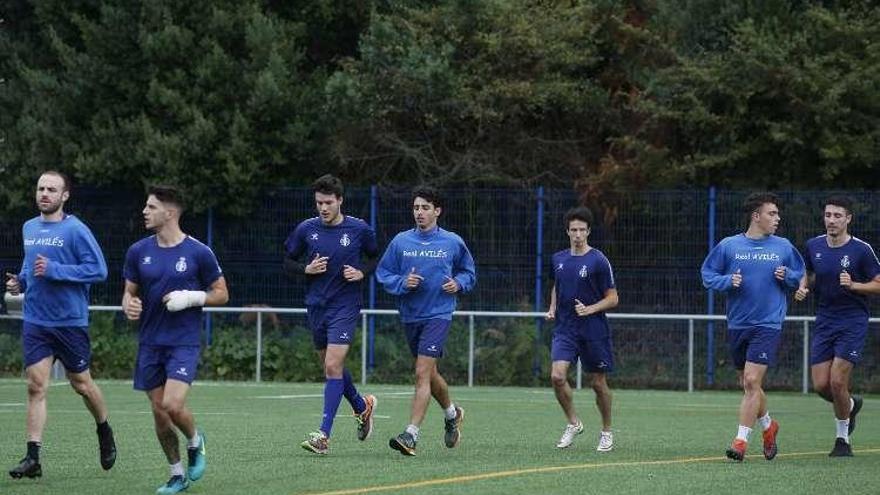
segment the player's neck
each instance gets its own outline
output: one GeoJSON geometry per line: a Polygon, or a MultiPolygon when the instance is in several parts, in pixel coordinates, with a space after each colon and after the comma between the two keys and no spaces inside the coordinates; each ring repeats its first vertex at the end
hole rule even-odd
{"type": "Polygon", "coordinates": [[[181,243],[186,238],[186,234],[180,229],[179,225],[166,225],[156,232],[157,239],[159,247],[174,247],[181,243]]]}
{"type": "Polygon", "coordinates": [[[324,224],[327,226],[330,227],[336,226],[340,224],[344,221],[344,216],[341,212],[335,216],[330,222],[324,224]]]}
{"type": "Polygon", "coordinates": [[[60,208],[54,212],[49,214],[41,213],[41,221],[49,223],[60,222],[64,217],[64,212],[62,208],[60,208]]]}
{"type": "Polygon", "coordinates": [[[834,248],[839,247],[847,243],[853,237],[848,233],[844,233],[836,236],[828,235],[827,234],[826,239],[828,246],[834,248]]]}
{"type": "Polygon", "coordinates": [[[575,256],[580,256],[585,254],[593,248],[586,243],[580,246],[571,245],[570,249],[570,253],[575,256]]]}
{"type": "Polygon", "coordinates": [[[748,238],[754,240],[761,240],[765,239],[771,235],[770,233],[766,232],[758,226],[754,225],[750,225],[746,232],[743,234],[748,238]]]}

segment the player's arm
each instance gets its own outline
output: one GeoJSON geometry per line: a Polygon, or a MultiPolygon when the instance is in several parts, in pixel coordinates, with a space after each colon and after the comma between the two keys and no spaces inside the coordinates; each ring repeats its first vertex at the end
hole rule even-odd
{"type": "Polygon", "coordinates": [[[806,271],[800,280],[798,289],[796,291],[794,296],[796,301],[801,301],[805,300],[808,295],[810,291],[810,287],[814,286],[815,282],[815,273],[811,271],[806,271]]]}
{"type": "Polygon", "coordinates": [[[799,287],[800,283],[806,272],[806,266],[803,258],[798,250],[792,245],[790,249],[787,265],[783,267],[779,267],[784,269],[780,280],[788,289],[795,289],[799,287]]]}
{"type": "Polygon", "coordinates": [[[548,320],[554,320],[556,312],[557,306],[557,298],[556,294],[555,283],[551,290],[550,298],[550,302],[548,310],[547,310],[545,318],[548,320]]]}
{"type": "Polygon", "coordinates": [[[411,289],[407,287],[406,283],[409,275],[415,271],[414,266],[411,271],[407,273],[397,273],[401,270],[399,258],[397,254],[398,250],[396,242],[392,240],[379,262],[377,266],[375,274],[377,280],[389,294],[396,295],[402,295],[408,293],[411,289]]]}
{"type": "Polygon", "coordinates": [[[708,254],[701,267],[701,276],[704,288],[722,291],[730,290],[733,286],[733,274],[725,274],[726,263],[724,243],[723,242],[716,245],[708,254]]]}
{"type": "Polygon", "coordinates": [[[870,295],[880,294],[880,275],[876,275],[872,280],[864,283],[855,282],[851,282],[851,285],[849,287],[851,291],[856,292],[861,294],[870,295]]]}
{"type": "Polygon", "coordinates": [[[75,264],[62,264],[39,255],[35,263],[35,275],[42,274],[46,279],[60,281],[83,283],[91,283],[105,281],[109,272],[102,252],[91,232],[85,229],[75,237],[74,241],[77,252],[79,263],[75,264]]]}
{"type": "Polygon", "coordinates": [[[459,247],[459,256],[453,269],[453,275],[452,280],[456,282],[458,287],[458,291],[464,293],[470,292],[474,287],[476,283],[476,273],[474,260],[466,244],[462,241],[459,247]]]}
{"type": "Polygon", "coordinates": [[[126,279],[122,299],[122,307],[127,319],[134,321],[139,319],[142,312],[142,302],[139,296],[139,285],[136,283],[126,279]]]}

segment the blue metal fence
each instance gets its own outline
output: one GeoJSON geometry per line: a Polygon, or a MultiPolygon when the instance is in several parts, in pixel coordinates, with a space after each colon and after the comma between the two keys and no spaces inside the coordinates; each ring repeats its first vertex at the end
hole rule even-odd
{"type": "MultiPolygon", "coordinates": [[[[698,269],[710,245],[744,228],[744,217],[739,205],[748,192],[707,189],[626,191],[593,206],[596,217],[590,243],[605,252],[614,266],[621,300],[619,311],[630,313],[722,313],[723,299],[702,289],[698,269]]],[[[475,292],[460,299],[460,310],[542,311],[547,305],[550,279],[546,266],[553,252],[569,246],[561,216],[579,200],[576,191],[538,189],[468,189],[447,191],[447,204],[440,224],[464,237],[477,261],[478,283],[475,292]]],[[[287,280],[280,271],[284,239],[295,224],[314,215],[313,194],[306,188],[267,191],[248,218],[232,218],[210,213],[185,215],[183,226],[187,232],[211,244],[224,269],[230,287],[231,305],[301,306],[305,282],[287,280]]],[[[104,251],[111,272],[108,283],[95,285],[92,292],[94,304],[119,304],[122,287],[121,268],[127,246],[145,235],[141,222],[142,195],[118,191],[85,189],[75,191],[68,208],[90,225],[104,251]]],[[[349,187],[343,208],[346,214],[363,218],[375,226],[382,247],[398,232],[412,227],[409,190],[374,187],[349,187]]],[[[821,216],[822,200],[830,191],[783,191],[781,234],[798,246],[823,231],[821,216]]],[[[856,203],[852,232],[875,246],[880,240],[880,194],[849,191],[856,203]]],[[[18,269],[21,253],[20,225],[29,215],[0,219],[0,269],[18,269]]],[[[723,341],[716,343],[716,324],[706,327],[706,381],[710,386],[715,379],[715,365],[724,353],[716,353],[723,341]]],[[[371,282],[366,289],[369,308],[393,308],[394,300],[371,282]]],[[[376,366],[375,340],[376,323],[370,318],[368,365],[376,366]]],[[[812,315],[813,302],[792,305],[788,314],[812,315]]],[[[545,345],[548,339],[541,320],[534,321],[537,346],[545,345]]],[[[542,365],[535,352],[533,371],[540,374],[542,365]]],[[[872,303],[875,314],[880,305],[875,297],[872,303]]],[[[637,335],[627,330],[627,339],[637,335]]]]}

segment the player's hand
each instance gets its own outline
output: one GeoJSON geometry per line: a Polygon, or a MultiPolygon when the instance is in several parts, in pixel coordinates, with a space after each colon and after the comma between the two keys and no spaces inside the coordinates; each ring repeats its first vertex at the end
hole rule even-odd
{"type": "Polygon", "coordinates": [[[738,268],[735,273],[731,275],[731,279],[732,285],[734,288],[738,288],[742,285],[742,280],[741,269],[738,268]]]}
{"type": "Polygon", "coordinates": [[[6,273],[7,279],[5,283],[6,290],[9,294],[14,295],[20,294],[21,290],[21,286],[17,275],[12,273],[6,273]]]}
{"type": "Polygon", "coordinates": [[[775,269],[774,274],[775,278],[779,281],[784,281],[787,269],[788,268],[784,266],[780,266],[775,269]]]}
{"type": "Polygon", "coordinates": [[[305,273],[311,275],[315,275],[324,273],[327,271],[328,257],[323,257],[319,255],[321,254],[316,252],[315,257],[305,268],[305,273]]]}
{"type": "Polygon", "coordinates": [[[202,291],[176,290],[165,295],[162,300],[166,304],[166,309],[170,312],[177,312],[191,307],[204,305],[207,296],[206,292],[202,291]]]}
{"type": "Polygon", "coordinates": [[[360,270],[357,269],[349,265],[343,265],[343,276],[347,281],[352,282],[361,281],[364,277],[364,273],[360,270]]]}
{"type": "Polygon", "coordinates": [[[594,313],[591,306],[584,305],[582,302],[575,298],[575,310],[578,316],[588,316],[594,313]]]}
{"type": "Polygon", "coordinates": [[[45,276],[48,266],[49,260],[45,257],[38,253],[35,263],[34,261],[34,275],[38,277],[45,276]]]}
{"type": "Polygon", "coordinates": [[[454,294],[460,290],[460,287],[457,281],[450,277],[446,275],[446,282],[442,285],[442,289],[449,294],[454,294]]]}
{"type": "Polygon", "coordinates": [[[425,278],[415,272],[415,267],[412,267],[411,271],[408,275],[405,282],[405,287],[411,290],[417,288],[424,279],[425,278]]]}
{"type": "Polygon", "coordinates": [[[844,269],[839,276],[839,282],[840,286],[847,289],[851,289],[853,282],[851,277],[849,273],[844,269]]]}
{"type": "Polygon", "coordinates": [[[809,288],[805,287],[799,287],[796,291],[794,295],[795,300],[798,301],[804,301],[807,297],[810,291],[809,288]]]}
{"type": "Polygon", "coordinates": [[[142,302],[140,298],[135,296],[128,299],[127,303],[123,309],[126,316],[128,320],[139,320],[140,316],[142,312],[142,302]]]}
{"type": "Polygon", "coordinates": [[[545,317],[546,321],[551,321],[555,320],[555,309],[551,309],[546,312],[545,317]]]}

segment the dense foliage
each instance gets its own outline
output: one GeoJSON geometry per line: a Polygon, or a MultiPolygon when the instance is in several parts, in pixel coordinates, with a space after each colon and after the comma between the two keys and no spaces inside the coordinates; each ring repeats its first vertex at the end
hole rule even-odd
{"type": "Polygon", "coordinates": [[[871,1],[701,0],[462,1],[314,0],[269,1],[3,0],[0,4],[0,211],[28,204],[36,169],[63,168],[83,183],[140,191],[146,183],[166,180],[186,187],[197,209],[214,207],[231,214],[246,214],[264,189],[308,181],[319,171],[337,172],[351,183],[391,184],[427,180],[448,184],[579,186],[592,195],[632,186],[707,185],[765,187],[878,187],[880,176],[880,12],[871,1]]]}

